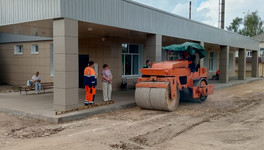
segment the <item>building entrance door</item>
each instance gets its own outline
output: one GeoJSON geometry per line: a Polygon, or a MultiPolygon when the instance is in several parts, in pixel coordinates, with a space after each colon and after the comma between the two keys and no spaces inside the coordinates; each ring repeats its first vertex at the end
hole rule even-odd
{"type": "Polygon", "coordinates": [[[85,55],[81,54],[80,56],[79,54],[79,88],[84,88],[83,81],[84,70],[87,66],[89,62],[89,55],[85,55]]]}

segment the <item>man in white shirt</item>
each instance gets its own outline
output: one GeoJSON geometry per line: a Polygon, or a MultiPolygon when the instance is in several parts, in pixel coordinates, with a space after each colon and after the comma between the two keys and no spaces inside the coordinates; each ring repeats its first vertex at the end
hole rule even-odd
{"type": "Polygon", "coordinates": [[[39,72],[36,72],[34,76],[32,76],[32,80],[34,85],[35,85],[35,90],[36,94],[40,93],[41,85],[41,83],[39,82],[41,82],[39,74],[39,72]]]}

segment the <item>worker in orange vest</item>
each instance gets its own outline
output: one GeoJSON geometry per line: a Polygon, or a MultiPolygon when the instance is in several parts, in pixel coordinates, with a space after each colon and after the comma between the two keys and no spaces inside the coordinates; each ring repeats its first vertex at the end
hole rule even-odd
{"type": "Polygon", "coordinates": [[[96,91],[97,80],[96,77],[96,73],[94,69],[94,62],[92,61],[91,60],[86,68],[85,67],[84,74],[84,82],[86,93],[85,101],[84,103],[85,105],[89,105],[94,104],[94,102],[96,91]]]}

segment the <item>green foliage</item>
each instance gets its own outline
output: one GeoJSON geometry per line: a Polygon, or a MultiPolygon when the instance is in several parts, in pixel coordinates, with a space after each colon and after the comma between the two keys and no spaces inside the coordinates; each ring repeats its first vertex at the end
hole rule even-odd
{"type": "Polygon", "coordinates": [[[263,22],[259,16],[258,15],[258,11],[253,11],[255,12],[248,12],[244,17],[244,19],[236,17],[229,26],[226,27],[228,31],[230,31],[241,34],[247,36],[252,36],[257,35],[263,32],[264,30],[263,22]]]}
{"type": "Polygon", "coordinates": [[[239,33],[240,32],[240,28],[239,30],[241,24],[242,24],[243,19],[241,18],[235,17],[237,18],[233,19],[232,23],[227,27],[226,27],[228,31],[233,31],[231,32],[239,33]]]}

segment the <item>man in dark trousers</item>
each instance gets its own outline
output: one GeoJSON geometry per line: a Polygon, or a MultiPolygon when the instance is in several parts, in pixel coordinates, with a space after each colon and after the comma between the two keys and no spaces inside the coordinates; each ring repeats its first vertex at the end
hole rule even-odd
{"type": "Polygon", "coordinates": [[[97,80],[96,77],[96,73],[94,69],[94,62],[92,61],[91,60],[86,68],[85,67],[84,74],[84,82],[86,93],[85,101],[84,103],[85,105],[89,105],[94,104],[94,102],[96,91],[97,80]]]}
{"type": "Polygon", "coordinates": [[[213,75],[211,80],[215,80],[213,79],[219,80],[220,72],[220,70],[217,70],[215,75],[213,75]]]}

